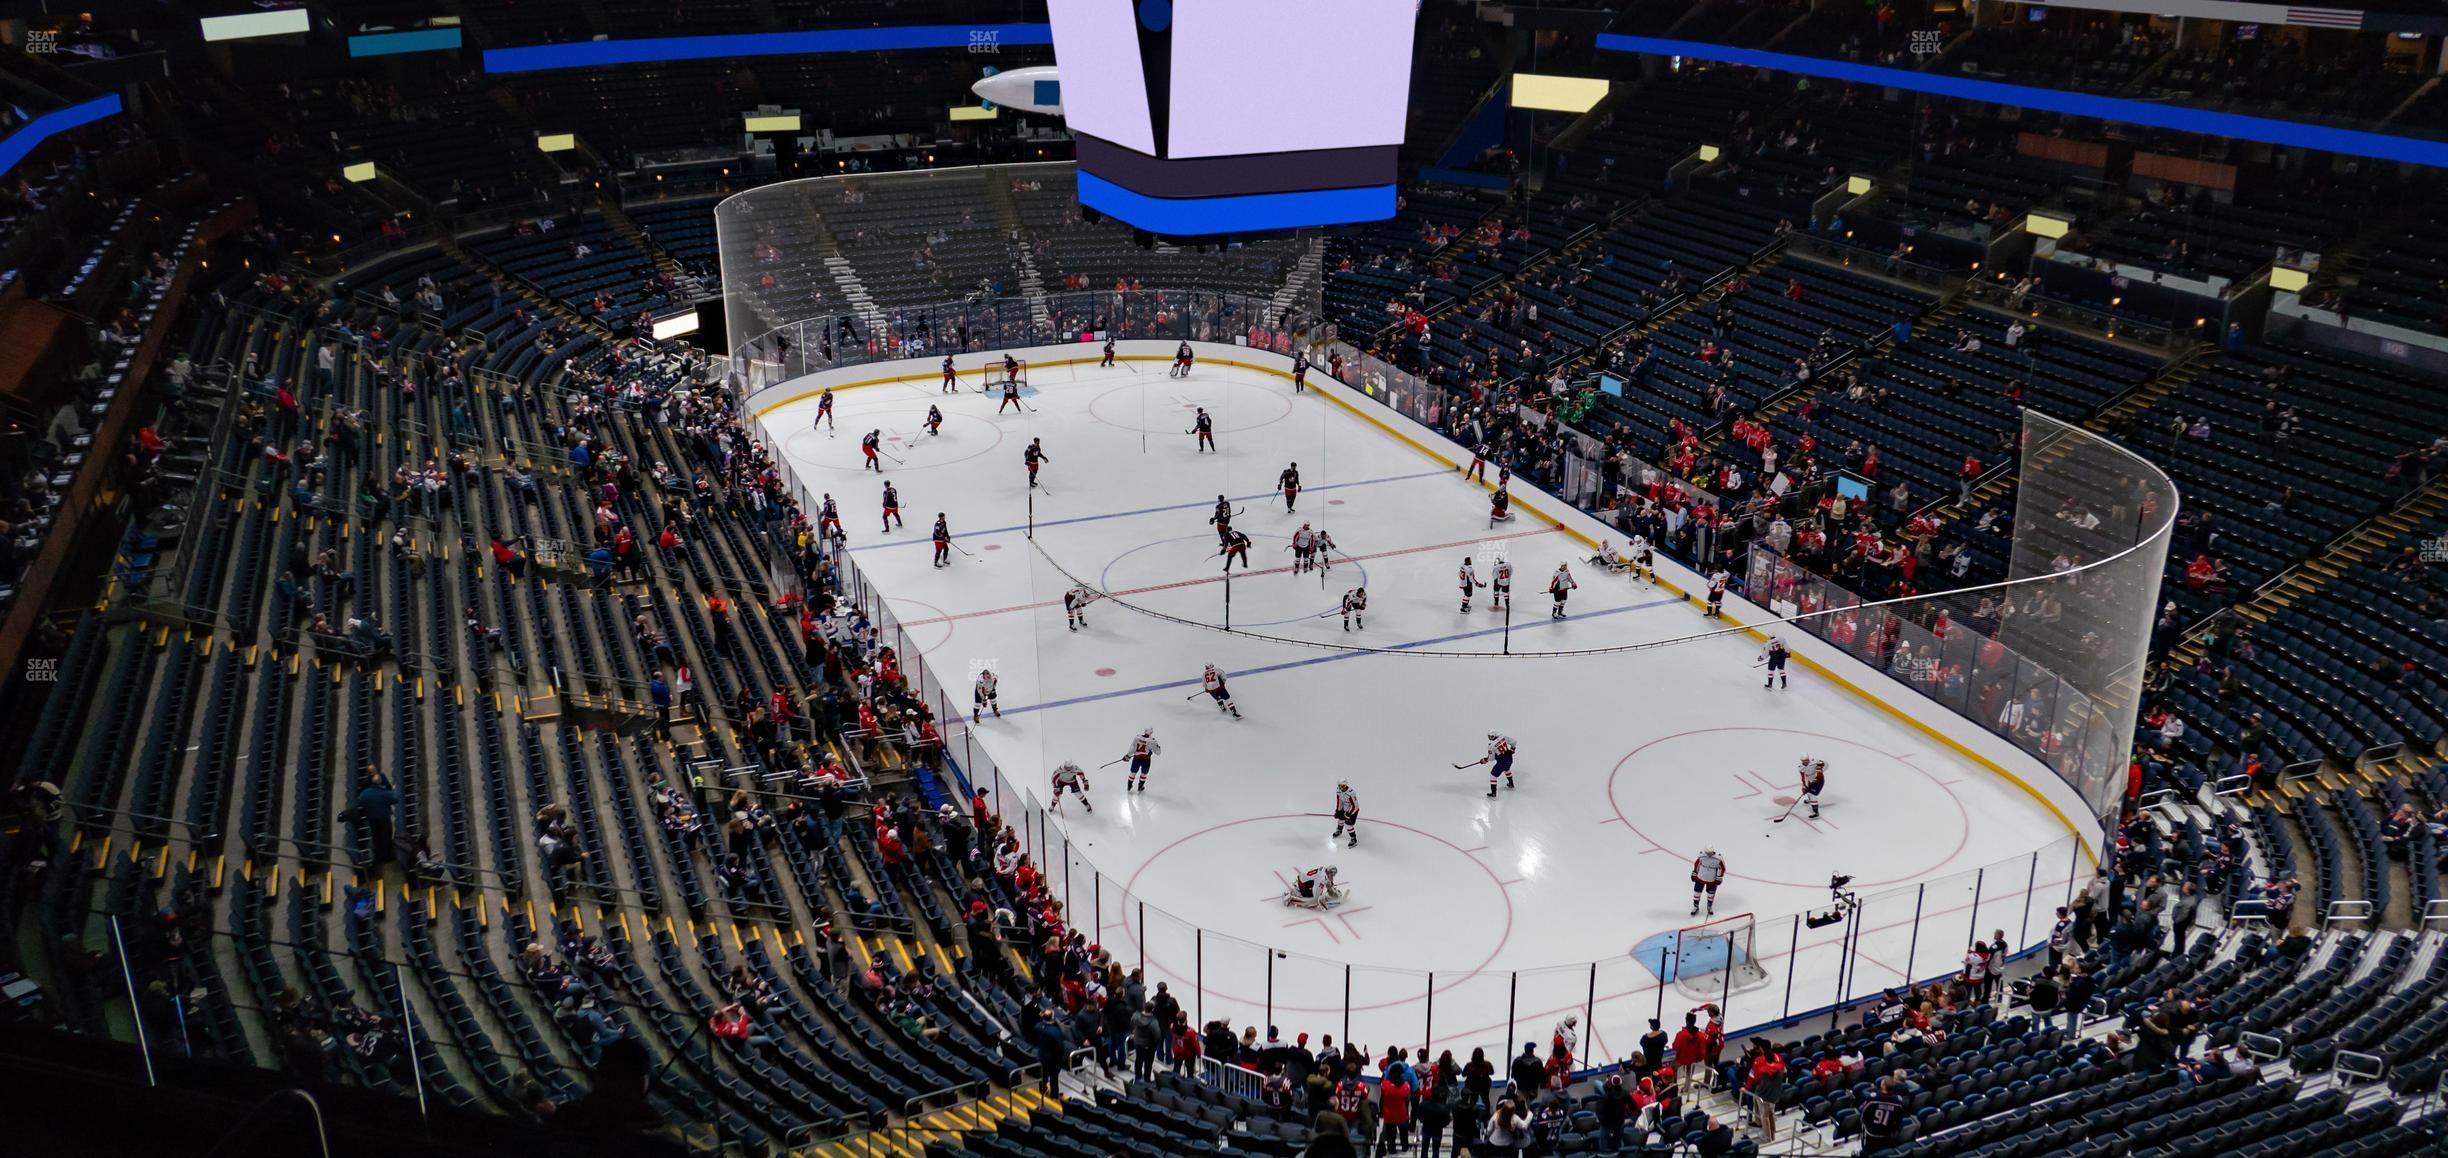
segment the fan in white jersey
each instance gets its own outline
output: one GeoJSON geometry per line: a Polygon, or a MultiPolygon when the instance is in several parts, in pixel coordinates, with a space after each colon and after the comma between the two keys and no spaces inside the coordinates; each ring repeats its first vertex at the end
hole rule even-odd
{"type": "Polygon", "coordinates": [[[1365,627],[1364,614],[1368,604],[1368,597],[1365,587],[1357,587],[1344,594],[1341,604],[1344,631],[1354,630],[1355,625],[1361,628],[1365,627]]]}
{"type": "Polygon", "coordinates": [[[1476,589],[1485,585],[1479,579],[1471,557],[1466,557],[1460,565],[1458,577],[1461,593],[1461,612],[1468,613],[1471,609],[1471,600],[1476,589]]]}
{"type": "Polygon", "coordinates": [[[1566,602],[1571,591],[1577,587],[1577,583],[1569,571],[1568,565],[1561,563],[1551,578],[1547,589],[1554,601],[1550,618],[1559,620],[1566,617],[1566,602]]]}
{"type": "Polygon", "coordinates": [[[1284,904],[1323,909],[1341,901],[1347,891],[1338,882],[1338,866],[1328,865],[1304,870],[1296,870],[1283,898],[1284,904]]]}
{"type": "Polygon", "coordinates": [[[980,668],[974,687],[972,724],[978,723],[982,712],[990,708],[995,716],[999,718],[998,678],[992,668],[980,668]]]}
{"type": "Polygon", "coordinates": [[[1713,915],[1714,898],[1726,875],[1725,862],[1712,847],[1705,847],[1692,863],[1691,876],[1693,887],[1691,915],[1700,915],[1704,902],[1709,913],[1713,915]]]}
{"type": "Polygon", "coordinates": [[[1144,791],[1148,772],[1154,756],[1160,754],[1161,748],[1153,736],[1153,727],[1148,727],[1132,740],[1128,755],[1129,763],[1125,791],[1144,791]]]}
{"type": "Polygon", "coordinates": [[[1512,583],[1513,568],[1508,558],[1500,556],[1493,563],[1490,587],[1490,610],[1495,611],[1509,608],[1512,583]]]}
{"type": "Polygon", "coordinates": [[[1066,792],[1076,793],[1085,809],[1092,812],[1094,807],[1086,795],[1090,786],[1086,773],[1074,762],[1066,761],[1055,769],[1052,775],[1053,796],[1052,806],[1056,811],[1060,810],[1063,797],[1066,792]]]}
{"type": "Polygon", "coordinates": [[[1220,710],[1228,713],[1236,719],[1242,718],[1229,693],[1223,673],[1214,664],[1207,664],[1202,675],[1202,691],[1213,699],[1220,710]]]}
{"type": "Polygon", "coordinates": [[[1356,794],[1346,780],[1337,784],[1333,808],[1336,825],[1333,836],[1337,838],[1345,837],[1348,829],[1348,847],[1356,847],[1358,830],[1359,808],[1356,794]]]}

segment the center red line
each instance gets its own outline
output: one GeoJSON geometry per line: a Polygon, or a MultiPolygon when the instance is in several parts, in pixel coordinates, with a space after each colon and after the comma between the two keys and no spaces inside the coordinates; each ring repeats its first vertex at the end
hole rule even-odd
{"type": "MultiPolygon", "coordinates": [[[[1455,548],[1485,542],[1511,540],[1558,532],[1562,528],[1551,526],[1542,528],[1433,544],[1419,545],[1364,554],[1341,556],[1346,560],[1359,562],[1455,548]]],[[[1057,606],[1061,602],[1059,598],[996,608],[949,614],[905,621],[900,625],[905,629],[921,626],[1057,606]]],[[[1225,576],[1218,574],[1109,592],[1104,594],[1121,597],[1221,582],[1225,576]]],[[[1246,578],[1267,575],[1290,573],[1293,565],[1285,564],[1268,568],[1244,570],[1240,576],[1246,578]]]]}

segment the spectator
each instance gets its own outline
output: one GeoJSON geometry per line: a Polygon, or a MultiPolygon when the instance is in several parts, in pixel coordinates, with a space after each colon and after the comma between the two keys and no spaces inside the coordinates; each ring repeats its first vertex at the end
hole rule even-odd
{"type": "Polygon", "coordinates": [[[773,1039],[753,1028],[747,1011],[740,1002],[733,1001],[718,1008],[709,1020],[709,1025],[715,1038],[736,1051],[746,1053],[771,1044],[773,1039]]]}
{"type": "Polygon", "coordinates": [[[1312,1141],[1299,1153],[1305,1158],[1357,1158],[1357,1151],[1351,1140],[1350,1126],[1346,1118],[1331,1109],[1318,1112],[1313,1122],[1312,1141]]]}

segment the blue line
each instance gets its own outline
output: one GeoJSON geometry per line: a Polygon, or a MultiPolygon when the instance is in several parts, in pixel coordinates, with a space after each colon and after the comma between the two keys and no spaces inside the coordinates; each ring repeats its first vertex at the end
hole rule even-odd
{"type": "MultiPolygon", "coordinates": [[[[1043,528],[1185,509],[1203,509],[1213,506],[1210,501],[1191,502],[1038,522],[1035,526],[1043,528]]],[[[1327,491],[1418,479],[1447,474],[1443,469],[1302,488],[1303,495],[1327,491]]],[[[870,543],[849,548],[854,552],[893,547],[931,544],[931,538],[913,538],[896,541],[870,543]]],[[[1029,525],[1024,523],[978,531],[963,532],[960,537],[973,538],[1027,530],[1029,525]]],[[[1281,492],[1272,490],[1248,495],[1232,496],[1232,502],[1243,502],[1278,496],[1281,492]]]]}
{"type": "Polygon", "coordinates": [[[1601,50],[1687,57],[1805,75],[2186,132],[2448,168],[2448,143],[2393,135],[2014,84],[1698,42],[1607,33],[1595,38],[1601,50]]]}
{"type": "MultiPolygon", "coordinates": [[[[1348,651],[1225,673],[1230,678],[1270,673],[1343,660],[1428,647],[1439,644],[1503,633],[1509,629],[1501,625],[1439,637],[1410,641],[1371,651],[1348,651]]],[[[1009,716],[1159,691],[1201,686],[1202,679],[1193,678],[1016,707],[1001,714],[1009,716]]],[[[1542,619],[1515,626],[1511,630],[1531,630],[1618,614],[1684,604],[1686,599],[1668,598],[1585,613],[1571,620],[1542,619]]],[[[1488,658],[1506,658],[1500,653],[1488,653],[1488,658]]]]}
{"type": "Polygon", "coordinates": [[[785,32],[641,38],[549,44],[485,50],[484,65],[489,74],[684,60],[939,48],[990,48],[1050,45],[1053,41],[1050,24],[1006,23],[807,30],[785,32]]]}
{"type": "Polygon", "coordinates": [[[1395,216],[1397,196],[1393,183],[1360,187],[1191,198],[1163,198],[1144,195],[1084,170],[1077,174],[1076,196],[1081,205],[1093,208],[1142,228],[1174,236],[1192,236],[1386,220],[1395,216]]]}
{"type": "Polygon", "coordinates": [[[0,174],[12,169],[47,138],[122,112],[122,97],[112,94],[46,112],[30,119],[14,133],[0,140],[0,174]]]}

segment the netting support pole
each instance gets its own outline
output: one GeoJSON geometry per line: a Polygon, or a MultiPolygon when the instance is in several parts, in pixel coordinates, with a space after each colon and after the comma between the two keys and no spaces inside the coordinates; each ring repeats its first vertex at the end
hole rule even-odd
{"type": "Polygon", "coordinates": [[[1266,1020],[1271,1027],[1274,1022],[1273,1004],[1275,983],[1275,971],[1273,963],[1277,954],[1271,949],[1265,950],[1267,963],[1266,970],[1266,1020]]]}
{"type": "Polygon", "coordinates": [[[1786,958],[1787,962],[1788,981],[1781,1011],[1780,1018],[1790,1015],[1793,986],[1797,971],[1795,964],[1798,954],[1798,938],[1803,922],[1800,916],[1796,916],[1791,922],[1792,935],[1789,941],[1789,951],[1786,958]]]}
{"type": "Polygon", "coordinates": [[[1145,915],[1146,906],[1143,899],[1138,903],[1139,921],[1139,933],[1136,939],[1139,944],[1139,967],[1143,973],[1146,967],[1146,952],[1149,933],[1145,915]]]}
{"type": "Polygon", "coordinates": [[[1095,940],[1100,943],[1105,939],[1102,924],[1102,873],[1098,872],[1092,875],[1092,899],[1095,909],[1094,917],[1096,933],[1095,940]]]}
{"type": "Polygon", "coordinates": [[[1595,997],[1598,969],[1597,962],[1593,961],[1591,965],[1583,1020],[1588,1029],[1590,1048],[1587,1052],[1594,1057],[1596,1046],[1595,997]]]}
{"type": "Polygon", "coordinates": [[[1198,1021],[1203,1025],[1205,1021],[1203,1011],[1204,986],[1203,981],[1203,928],[1194,927],[1194,999],[1198,1021]]]}
{"type": "MultiPolygon", "coordinates": [[[[2027,876],[2026,903],[2021,924],[2018,928],[2016,942],[2021,942],[2029,938],[2031,912],[2036,885],[2037,862],[2039,854],[2036,849],[2032,856],[2027,876]]],[[[2180,953],[2183,947],[2180,943],[2176,948],[2180,953]]]]}
{"type": "Polygon", "coordinates": [[[1352,967],[1347,963],[1344,968],[1344,984],[1342,1034],[1347,1046],[1352,1041],[1350,1026],[1352,979],[1352,967]]]}
{"type": "Polygon", "coordinates": [[[1664,1014],[1664,995],[1669,983],[1667,972],[1668,949],[1662,944],[1659,949],[1659,960],[1656,970],[1659,981],[1655,1013],[1655,1017],[1662,1022],[1664,1014]]]}
{"type": "Polygon", "coordinates": [[[1425,1009],[1422,1040],[1424,1045],[1432,1045],[1434,1040],[1433,1033],[1433,1009],[1435,990],[1433,970],[1426,974],[1425,1009]]]}
{"type": "Polygon", "coordinates": [[[1735,945],[1729,935],[1726,939],[1726,955],[1724,963],[1724,979],[1721,989],[1721,996],[1718,1008],[1721,1020],[1728,1020],[1732,979],[1736,972],[1735,945]]]}
{"type": "Polygon", "coordinates": [[[1972,941],[1978,941],[1978,919],[1982,888],[1985,881],[1985,865],[1976,872],[1976,880],[1974,894],[1972,900],[1969,924],[1968,939],[1972,941]]]}
{"type": "Polygon", "coordinates": [[[1922,915],[1926,889],[1926,881],[1916,886],[1916,904],[1905,969],[1907,986],[1911,982],[1917,959],[1917,944],[1922,915]]]}
{"type": "Polygon", "coordinates": [[[1508,973],[1508,992],[1507,1051],[1510,1052],[1510,1044],[1516,1037],[1517,998],[1518,994],[1518,971],[1508,973]]]}

